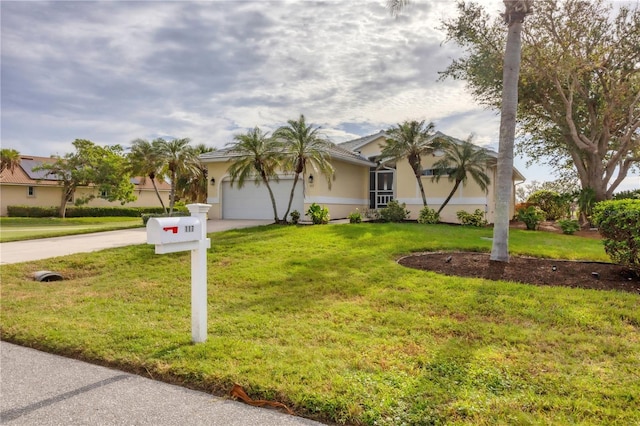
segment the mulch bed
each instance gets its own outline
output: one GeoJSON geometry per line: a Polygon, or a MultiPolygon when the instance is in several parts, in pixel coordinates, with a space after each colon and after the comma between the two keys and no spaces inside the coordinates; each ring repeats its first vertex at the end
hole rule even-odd
{"type": "Polygon", "coordinates": [[[482,278],[486,279],[512,281],[529,284],[552,286],[559,286],[605,290],[616,290],[640,294],[640,277],[625,267],[608,263],[559,260],[511,256],[509,263],[490,261],[488,253],[464,252],[435,252],[431,253],[420,253],[404,257],[398,260],[399,264],[412,268],[431,271],[446,275],[482,278]]]}

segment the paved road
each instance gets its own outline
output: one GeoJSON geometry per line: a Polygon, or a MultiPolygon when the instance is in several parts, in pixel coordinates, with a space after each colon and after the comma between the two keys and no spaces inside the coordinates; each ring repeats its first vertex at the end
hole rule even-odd
{"type": "MultiPolygon", "coordinates": [[[[107,368],[22,347],[0,341],[0,424],[21,425],[198,425],[218,426],[310,426],[322,424],[310,420],[285,414],[275,410],[251,407],[245,404],[107,368]]],[[[77,252],[86,252],[146,242],[146,231],[142,228],[39,240],[0,244],[0,258],[2,263],[14,263],[64,255],[77,252]]],[[[208,232],[267,224],[271,221],[208,221],[208,232]]]]}
{"type": "MultiPolygon", "coordinates": [[[[0,243],[0,264],[9,264],[37,260],[83,252],[89,252],[111,248],[146,243],[146,228],[141,228],[69,236],[55,237],[45,239],[0,243]]],[[[273,221],[265,220],[208,220],[207,225],[207,233],[216,232],[231,229],[242,228],[273,223],[273,221]]]]}
{"type": "Polygon", "coordinates": [[[268,409],[252,407],[245,404],[130,374],[18,346],[0,341],[0,423],[10,425],[152,425],[265,426],[312,426],[320,423],[268,409]]]}

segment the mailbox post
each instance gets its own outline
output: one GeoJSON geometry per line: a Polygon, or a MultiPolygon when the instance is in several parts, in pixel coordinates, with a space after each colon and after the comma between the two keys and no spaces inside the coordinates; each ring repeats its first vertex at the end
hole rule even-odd
{"type": "Polygon", "coordinates": [[[207,250],[210,246],[210,239],[206,238],[206,215],[212,205],[210,204],[190,204],[186,206],[191,213],[191,217],[151,218],[147,223],[147,243],[155,245],[155,254],[162,254],[191,250],[191,305],[192,341],[196,343],[205,342],[207,335],[207,250]]]}

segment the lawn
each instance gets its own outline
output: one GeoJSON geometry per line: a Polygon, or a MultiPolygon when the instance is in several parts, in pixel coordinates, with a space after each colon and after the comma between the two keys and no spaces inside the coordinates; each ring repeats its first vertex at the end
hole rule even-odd
{"type": "MultiPolygon", "coordinates": [[[[211,234],[212,246],[209,252],[209,334],[206,343],[194,345],[190,343],[190,253],[155,255],[152,246],[142,245],[2,267],[2,339],[119,368],[224,396],[237,382],[254,398],[279,400],[289,405],[300,416],[344,424],[390,425],[459,424],[640,424],[640,296],[628,293],[538,286],[445,276],[406,268],[394,262],[400,256],[415,251],[459,249],[490,251],[491,230],[443,225],[369,224],[320,226],[269,226],[211,234]],[[32,272],[44,269],[59,271],[69,280],[40,284],[29,277],[32,272]]],[[[600,241],[573,236],[511,230],[511,252],[543,257],[608,261],[600,241]]]]}
{"type": "Polygon", "coordinates": [[[139,227],[143,226],[141,218],[137,217],[102,217],[58,218],[34,218],[12,217],[0,217],[0,242],[6,242],[79,234],[131,228],[139,227]]]}

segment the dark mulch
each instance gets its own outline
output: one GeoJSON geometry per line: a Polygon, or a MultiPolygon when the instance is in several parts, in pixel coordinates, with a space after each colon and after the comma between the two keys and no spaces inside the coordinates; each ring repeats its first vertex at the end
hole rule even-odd
{"type": "Polygon", "coordinates": [[[605,290],[616,290],[640,294],[640,278],[630,270],[621,266],[607,263],[558,260],[511,256],[509,263],[489,261],[489,253],[463,252],[438,252],[434,253],[419,253],[402,258],[397,262],[404,266],[423,270],[427,270],[451,276],[475,277],[496,280],[512,281],[537,285],[560,286],[605,290]]]}

